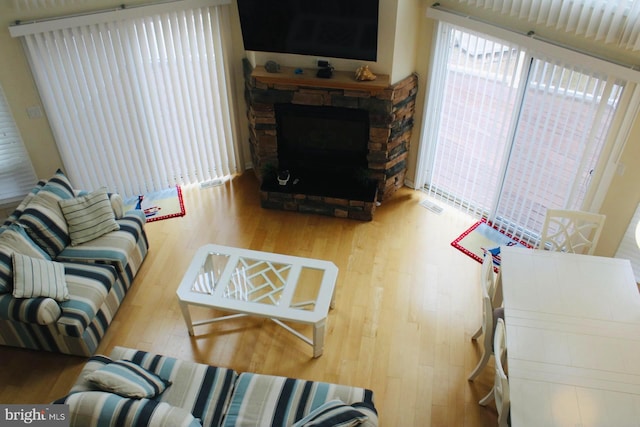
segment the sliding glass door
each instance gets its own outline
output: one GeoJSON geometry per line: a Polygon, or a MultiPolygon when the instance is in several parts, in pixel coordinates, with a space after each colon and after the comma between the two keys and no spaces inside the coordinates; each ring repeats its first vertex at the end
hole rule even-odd
{"type": "Polygon", "coordinates": [[[442,23],[432,71],[431,89],[427,97],[427,115],[424,125],[422,142],[430,147],[428,155],[422,157],[424,176],[418,178],[432,195],[453,204],[479,217],[485,217],[509,233],[535,242],[542,225],[547,208],[582,208],[622,90],[620,83],[606,77],[526,52],[517,46],[442,23]]]}
{"type": "Polygon", "coordinates": [[[541,230],[547,208],[582,209],[590,185],[602,151],[619,97],[622,92],[622,86],[607,78],[561,64],[554,64],[541,59],[532,59],[526,78],[525,90],[521,99],[507,163],[497,206],[492,216],[501,226],[514,233],[533,232],[534,236],[541,230]]]}

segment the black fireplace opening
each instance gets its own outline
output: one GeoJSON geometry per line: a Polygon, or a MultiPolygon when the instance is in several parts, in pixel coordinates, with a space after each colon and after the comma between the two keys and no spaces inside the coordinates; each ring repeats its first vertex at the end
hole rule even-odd
{"type": "Polygon", "coordinates": [[[370,177],[367,158],[369,137],[369,112],[365,110],[335,107],[312,106],[292,104],[274,104],[277,127],[278,162],[277,171],[266,171],[263,177],[263,185],[266,190],[369,201],[374,201],[376,184],[370,177]]]}

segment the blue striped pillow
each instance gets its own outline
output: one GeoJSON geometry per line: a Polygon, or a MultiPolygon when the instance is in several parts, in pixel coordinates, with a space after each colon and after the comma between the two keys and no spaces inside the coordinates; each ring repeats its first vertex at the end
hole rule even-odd
{"type": "Polygon", "coordinates": [[[66,221],[58,204],[60,200],[70,199],[74,197],[73,188],[65,175],[59,170],[33,198],[25,208],[18,221],[21,225],[25,226],[29,235],[51,258],[55,258],[70,242],[68,227],[66,221]]]}
{"type": "Polygon", "coordinates": [[[347,427],[358,426],[368,419],[367,415],[354,407],[346,404],[338,399],[326,402],[295,423],[292,427],[347,427]]]}
{"type": "Polygon", "coordinates": [[[131,361],[123,360],[119,360],[108,364],[85,376],[86,380],[92,383],[101,390],[112,392],[125,397],[138,398],[152,398],[162,393],[172,383],[162,378],[131,361]]]}
{"type": "Polygon", "coordinates": [[[69,425],[90,427],[105,426],[130,427],[167,426],[174,427],[201,427],[202,425],[188,410],[162,402],[146,399],[132,399],[100,391],[84,391],[70,394],[53,402],[55,404],[65,404],[69,406],[69,425]]]}

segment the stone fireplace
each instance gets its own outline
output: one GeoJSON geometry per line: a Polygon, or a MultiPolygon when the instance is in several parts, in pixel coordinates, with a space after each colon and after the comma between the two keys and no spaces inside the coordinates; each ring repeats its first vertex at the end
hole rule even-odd
{"type": "Polygon", "coordinates": [[[261,205],[265,208],[287,210],[364,220],[371,220],[377,204],[390,196],[403,185],[406,172],[408,152],[413,123],[418,76],[412,75],[393,85],[388,85],[388,76],[381,76],[373,82],[358,82],[353,79],[353,73],[339,72],[330,79],[315,78],[312,70],[305,70],[306,76],[301,76],[290,69],[284,69],[277,73],[267,73],[263,67],[252,68],[249,62],[245,61],[246,96],[252,161],[261,186],[261,205]],[[288,171],[289,180],[285,183],[277,178],[284,178],[288,171]]]}

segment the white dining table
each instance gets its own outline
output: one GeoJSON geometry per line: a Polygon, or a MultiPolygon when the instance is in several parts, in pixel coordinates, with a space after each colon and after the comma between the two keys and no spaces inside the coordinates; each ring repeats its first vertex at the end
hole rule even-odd
{"type": "Polygon", "coordinates": [[[501,247],[501,270],[504,302],[507,348],[507,361],[511,403],[511,425],[516,427],[561,426],[580,427],[603,426],[640,426],[640,296],[630,262],[622,259],[572,254],[513,247],[501,247]]]}

